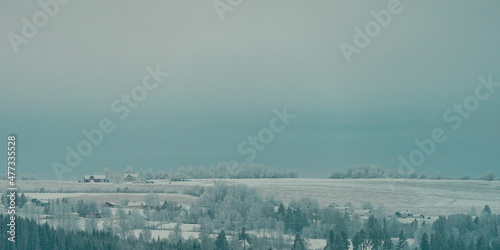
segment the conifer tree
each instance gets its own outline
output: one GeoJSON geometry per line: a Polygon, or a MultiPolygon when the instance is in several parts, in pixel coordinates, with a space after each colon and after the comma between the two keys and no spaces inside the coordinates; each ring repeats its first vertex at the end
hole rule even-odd
{"type": "Polygon", "coordinates": [[[399,236],[398,245],[397,243],[396,249],[399,250],[406,250],[408,246],[407,238],[406,237],[403,230],[401,230],[399,236]]]}
{"type": "Polygon", "coordinates": [[[392,250],[394,249],[394,245],[391,238],[388,234],[385,234],[383,246],[383,250],[392,250]]]}
{"type": "Polygon", "coordinates": [[[223,229],[218,235],[218,236],[215,243],[216,247],[217,250],[229,250],[229,247],[225,232],[223,229]]]}
{"type": "Polygon", "coordinates": [[[295,237],[294,243],[292,247],[292,250],[306,250],[305,244],[303,239],[301,237],[299,233],[297,233],[295,237]]]}
{"type": "Polygon", "coordinates": [[[427,233],[424,233],[422,236],[420,247],[421,250],[430,250],[429,238],[428,237],[427,233]]]}

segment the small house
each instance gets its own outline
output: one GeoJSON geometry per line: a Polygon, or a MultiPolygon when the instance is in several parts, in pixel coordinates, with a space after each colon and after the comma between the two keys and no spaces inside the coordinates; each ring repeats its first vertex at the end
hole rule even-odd
{"type": "Polygon", "coordinates": [[[49,199],[32,199],[33,204],[34,203],[38,206],[45,206],[49,205],[49,199]]]}
{"type": "Polygon", "coordinates": [[[108,182],[106,175],[87,175],[85,176],[84,177],[84,182],[87,183],[99,183],[108,182]]]}

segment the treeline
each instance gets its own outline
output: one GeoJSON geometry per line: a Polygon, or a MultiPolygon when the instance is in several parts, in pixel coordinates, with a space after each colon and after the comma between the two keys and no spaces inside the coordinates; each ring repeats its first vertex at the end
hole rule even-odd
{"type": "MultiPolygon", "coordinates": [[[[331,174],[329,178],[334,179],[359,179],[382,178],[397,178],[420,179],[454,179],[452,178],[443,177],[440,172],[436,173],[434,177],[428,177],[425,172],[418,173],[418,172],[414,170],[408,171],[400,171],[392,169],[386,169],[382,170],[379,166],[351,166],[345,171],[336,171],[331,174]]],[[[496,174],[492,171],[488,171],[488,172],[479,176],[479,180],[491,181],[496,180],[496,174]]],[[[458,178],[460,180],[472,180],[473,178],[468,174],[458,178]]]]}
{"type": "MultiPolygon", "coordinates": [[[[96,250],[100,250],[119,249],[124,250],[147,249],[178,249],[182,250],[195,249],[201,249],[198,239],[190,239],[174,242],[167,240],[151,239],[151,232],[147,236],[147,231],[138,238],[132,237],[125,239],[120,238],[114,234],[109,232],[97,231],[88,232],[84,231],[75,231],[60,229],[55,229],[47,224],[39,224],[34,220],[17,217],[15,221],[16,223],[15,243],[8,240],[7,233],[4,237],[0,237],[0,249],[8,250],[27,249],[33,249],[76,250],[80,249],[85,250],[91,249],[96,250]]],[[[10,221],[10,216],[0,215],[0,224],[7,225],[10,221]]]]}
{"type": "Polygon", "coordinates": [[[386,169],[382,170],[379,166],[351,166],[345,171],[336,171],[331,174],[329,178],[336,179],[358,179],[381,178],[411,178],[415,179],[417,178],[422,179],[426,179],[427,177],[425,173],[418,173],[414,170],[408,172],[404,172],[392,169],[386,169]]]}
{"type": "MultiPolygon", "coordinates": [[[[138,176],[132,181],[141,182],[148,180],[161,179],[169,179],[172,181],[182,181],[192,179],[204,179],[227,178],[241,179],[244,178],[297,178],[298,174],[295,170],[291,170],[284,172],[279,172],[270,167],[261,164],[249,163],[229,163],[223,162],[215,165],[213,164],[208,167],[202,165],[197,168],[190,166],[181,167],[173,171],[171,169],[168,173],[160,169],[155,173],[152,168],[146,170],[142,168],[138,170],[137,174],[138,176]]],[[[124,174],[132,174],[136,173],[132,166],[127,166],[122,173],[116,171],[112,173],[111,169],[107,167],[103,169],[105,174],[110,182],[119,183],[124,182],[124,174]]],[[[69,180],[76,181],[79,180],[72,176],[69,180]]]]}
{"type": "Polygon", "coordinates": [[[223,162],[216,165],[210,165],[209,167],[201,166],[197,168],[190,166],[180,168],[169,177],[173,181],[183,180],[186,179],[198,179],[221,178],[232,178],[236,179],[247,178],[297,178],[298,174],[294,169],[286,172],[279,172],[272,169],[272,167],[268,167],[262,164],[248,163],[239,163],[231,164],[223,162]]]}

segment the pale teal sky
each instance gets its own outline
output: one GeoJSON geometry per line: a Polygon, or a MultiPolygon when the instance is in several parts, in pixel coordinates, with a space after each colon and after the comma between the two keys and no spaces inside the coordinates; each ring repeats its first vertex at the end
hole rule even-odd
{"type": "MultiPolygon", "coordinates": [[[[138,168],[166,169],[189,165],[197,166],[232,160],[243,161],[248,157],[238,153],[237,146],[249,136],[268,126],[274,109],[284,107],[297,116],[254,160],[282,171],[295,168],[302,177],[323,177],[352,165],[371,164],[387,168],[397,168],[399,154],[407,157],[416,147],[413,140],[430,137],[433,128],[442,127],[449,137],[417,170],[433,175],[437,170],[448,176],[474,175],[497,169],[500,144],[499,121],[500,91],[495,92],[455,131],[442,117],[446,110],[475,92],[478,76],[492,74],[494,80],[500,81],[500,14],[500,1],[401,1],[402,8],[360,54],[352,55],[352,63],[347,63],[339,47],[340,42],[354,43],[354,29],[374,20],[369,11],[387,9],[387,2],[314,0],[244,1],[221,21],[210,1],[73,1],[60,7],[59,11],[16,55],[7,37],[10,31],[20,36],[24,17],[31,19],[40,8],[37,3],[6,0],[0,4],[0,134],[5,142],[8,134],[15,133],[19,138],[18,171],[36,174],[42,178],[56,178],[51,166],[54,161],[63,163],[68,145],[74,148],[83,139],[82,130],[96,128],[101,118],[110,118],[116,127],[73,172],[66,174],[65,178],[100,172],[106,167],[121,171],[128,165],[138,168]],[[109,108],[112,102],[141,82],[148,66],[157,66],[171,74],[123,121],[109,108]]],[[[6,162],[6,152],[0,154],[0,161],[6,162]]]]}

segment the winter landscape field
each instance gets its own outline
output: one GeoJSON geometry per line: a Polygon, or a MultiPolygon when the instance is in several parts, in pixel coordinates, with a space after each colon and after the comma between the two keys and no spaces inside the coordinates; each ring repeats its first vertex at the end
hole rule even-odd
{"type": "MultiPolygon", "coordinates": [[[[340,204],[352,203],[356,207],[361,207],[363,203],[368,202],[374,205],[382,204],[388,213],[399,211],[411,210],[415,213],[430,216],[448,215],[458,213],[468,213],[474,205],[478,209],[488,205],[495,211],[500,211],[500,181],[487,182],[476,180],[430,180],[408,179],[356,179],[342,180],[297,178],[295,179],[195,179],[184,182],[171,182],[164,180],[156,180],[153,184],[133,183],[82,183],[66,181],[35,180],[31,181],[18,181],[24,190],[31,190],[26,193],[26,197],[42,199],[71,198],[77,200],[94,201],[103,203],[107,201],[120,203],[119,200],[144,201],[144,194],[151,192],[157,192],[161,200],[172,200],[185,206],[190,206],[197,197],[183,194],[183,191],[193,186],[209,186],[216,182],[225,182],[231,184],[243,184],[256,188],[262,196],[273,196],[287,204],[293,199],[310,198],[316,200],[320,206],[325,207],[333,203],[340,204]],[[123,190],[127,188],[134,193],[124,193],[116,192],[117,188],[123,190]],[[40,193],[42,187],[44,192],[40,193]]],[[[6,181],[0,181],[0,185],[6,185],[6,181]]]]}
{"type": "MultiPolygon", "coordinates": [[[[146,182],[90,183],[71,181],[31,180],[18,181],[25,191],[21,193],[25,200],[19,215],[60,228],[87,231],[91,230],[112,231],[126,238],[135,238],[143,241],[148,239],[174,241],[199,239],[205,247],[213,248],[214,240],[226,229],[226,238],[232,249],[239,249],[246,244],[257,248],[269,244],[277,249],[283,249],[296,244],[297,239],[292,232],[301,232],[304,244],[309,249],[323,249],[335,239],[324,239],[324,230],[350,235],[348,249],[362,249],[364,242],[352,238],[358,229],[374,230],[370,225],[375,223],[385,235],[384,241],[395,245],[402,244],[397,230],[405,231],[405,245],[418,247],[422,244],[420,239],[425,232],[432,234],[434,227],[425,226],[438,224],[444,218],[464,214],[476,218],[486,218],[483,208],[493,211],[500,211],[500,181],[466,180],[401,179],[341,179],[281,178],[276,179],[186,179],[181,181],[161,180],[150,180],[146,182]],[[293,214],[302,214],[306,220],[298,229],[294,217],[287,218],[293,214]],[[242,241],[237,231],[247,227],[248,242],[242,241]],[[262,205],[247,203],[252,196],[264,198],[262,205]],[[214,216],[204,217],[204,210],[217,207],[214,216]],[[211,204],[219,194],[223,195],[219,205],[211,204]],[[281,207],[290,207],[286,212],[281,207]],[[255,218],[252,223],[251,216],[255,218]]],[[[367,236],[366,247],[371,248],[374,240],[367,236]]],[[[7,185],[6,181],[0,181],[0,185],[7,185]]]]}
{"type": "Polygon", "coordinates": [[[500,250],[500,31],[500,1],[444,1],[387,0],[377,1],[304,0],[88,1],[54,0],[18,1],[0,0],[0,157],[0,239],[0,250],[500,250]]]}

